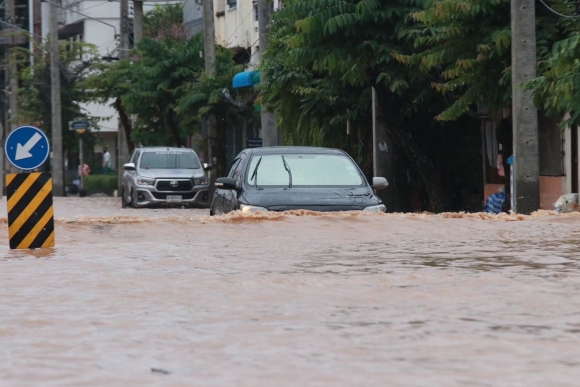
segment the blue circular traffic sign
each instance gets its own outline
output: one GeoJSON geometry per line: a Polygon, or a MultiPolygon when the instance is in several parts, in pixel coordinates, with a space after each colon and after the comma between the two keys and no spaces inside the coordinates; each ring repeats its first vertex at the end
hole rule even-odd
{"type": "Polygon", "coordinates": [[[31,126],[23,126],[13,130],[8,136],[5,143],[5,153],[8,160],[14,167],[23,170],[33,170],[39,167],[45,162],[48,157],[50,150],[49,142],[47,136],[38,128],[31,126]]]}

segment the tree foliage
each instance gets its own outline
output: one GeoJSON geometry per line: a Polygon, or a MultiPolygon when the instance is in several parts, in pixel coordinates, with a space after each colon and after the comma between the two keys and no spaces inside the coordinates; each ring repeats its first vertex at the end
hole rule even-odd
{"type": "Polygon", "coordinates": [[[224,98],[223,91],[229,88],[233,75],[243,69],[235,64],[231,50],[217,48],[216,72],[211,76],[204,71],[203,48],[203,40],[200,34],[188,40],[183,36],[182,13],[182,5],[158,6],[145,16],[145,36],[132,52],[129,58],[113,63],[105,63],[95,66],[83,85],[87,91],[85,100],[103,103],[112,103],[118,112],[131,143],[139,143],[149,145],[169,145],[180,146],[185,145],[185,139],[201,129],[201,118],[211,112],[223,119],[240,116],[240,112],[253,111],[253,106],[234,106],[224,98]]]}
{"type": "MultiPolygon", "coordinates": [[[[29,60],[31,53],[28,49],[20,48],[13,49],[11,55],[7,56],[6,61],[15,61],[19,70],[19,83],[18,96],[20,120],[38,125],[50,136],[53,130],[52,125],[50,67],[50,56],[45,46],[41,46],[39,51],[34,53],[34,66],[29,66],[29,60]]],[[[71,42],[59,41],[60,57],[62,124],[63,144],[64,148],[73,151],[77,149],[77,139],[75,133],[68,128],[69,122],[74,120],[78,117],[84,117],[90,119],[98,130],[99,124],[98,118],[88,116],[87,112],[81,107],[81,103],[84,99],[84,90],[81,84],[88,71],[97,61],[96,46],[82,42],[71,42]]],[[[86,133],[85,142],[89,146],[95,143],[96,139],[92,133],[86,133]]]]}
{"type": "MultiPolygon", "coordinates": [[[[566,117],[563,121],[562,126],[580,124],[580,103],[576,97],[580,91],[580,18],[574,19],[560,18],[559,22],[565,29],[565,36],[553,44],[552,49],[542,59],[537,78],[521,86],[533,91],[535,102],[538,108],[546,110],[548,114],[559,117],[566,117]]],[[[577,2],[565,1],[554,5],[557,11],[563,14],[576,14],[577,2]]]]}
{"type": "Polygon", "coordinates": [[[163,5],[156,5],[154,9],[146,13],[143,20],[144,32],[144,36],[160,41],[177,40],[183,41],[185,38],[185,34],[183,24],[183,4],[167,4],[163,5]]]}
{"type": "MultiPolygon", "coordinates": [[[[397,55],[409,54],[413,46],[413,30],[415,23],[411,17],[413,13],[421,10],[424,4],[423,0],[399,0],[386,3],[376,0],[295,0],[286,5],[274,18],[273,34],[280,33],[285,46],[280,50],[286,58],[271,49],[269,55],[272,59],[266,70],[284,73],[288,68],[293,77],[285,80],[291,88],[284,90],[284,84],[270,82],[270,98],[278,101],[278,106],[283,106],[285,99],[294,99],[294,103],[307,117],[312,111],[312,118],[321,128],[325,126],[316,117],[325,118],[333,114],[349,119],[350,110],[347,106],[354,106],[353,113],[363,115],[352,101],[357,98],[366,105],[368,117],[371,87],[376,90],[378,106],[378,120],[383,123],[389,135],[401,146],[418,169],[428,190],[432,209],[439,210],[445,207],[445,200],[432,163],[406,127],[404,119],[421,107],[422,101],[427,100],[431,91],[426,74],[395,59],[397,55]],[[318,114],[326,108],[330,108],[327,114],[318,114]],[[342,112],[337,101],[344,102],[342,112]],[[306,81],[304,87],[300,86],[301,78],[306,81]],[[341,98],[333,100],[339,94],[341,98]]],[[[272,73],[267,78],[276,78],[272,73]]],[[[333,118],[337,123],[342,118],[333,118]]]]}
{"type": "MultiPolygon", "coordinates": [[[[395,57],[403,63],[417,67],[423,72],[433,74],[432,87],[445,96],[449,102],[448,107],[436,117],[442,121],[456,120],[463,114],[474,112],[474,105],[479,105],[492,112],[511,106],[511,49],[510,0],[430,0],[424,10],[412,14],[413,19],[418,23],[417,28],[409,31],[415,42],[415,53],[408,55],[400,54],[395,57]]],[[[553,15],[540,8],[537,13],[537,48],[540,66],[550,49],[551,45],[564,31],[553,15]]]]}

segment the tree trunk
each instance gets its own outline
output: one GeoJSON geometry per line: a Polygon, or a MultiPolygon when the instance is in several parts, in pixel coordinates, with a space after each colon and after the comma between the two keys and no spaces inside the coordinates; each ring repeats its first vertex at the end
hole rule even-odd
{"type": "Polygon", "coordinates": [[[129,153],[130,156],[133,152],[135,147],[131,136],[132,132],[132,125],[130,120],[128,116],[125,111],[120,98],[116,98],[114,104],[115,108],[119,114],[120,120],[124,130],[129,153]]]}
{"type": "Polygon", "coordinates": [[[166,119],[167,125],[173,137],[174,142],[176,147],[180,147],[183,146],[183,142],[179,132],[179,128],[176,122],[175,121],[174,112],[170,110],[166,115],[166,119]]]}
{"type": "Polygon", "coordinates": [[[377,101],[379,106],[379,110],[377,118],[385,127],[388,133],[399,146],[403,149],[410,160],[416,167],[424,183],[429,199],[430,212],[442,212],[446,210],[447,206],[447,202],[445,193],[437,177],[437,171],[433,164],[426,154],[412,137],[410,133],[404,130],[398,128],[389,121],[389,114],[399,114],[399,108],[395,106],[393,99],[397,97],[382,86],[378,85],[376,87],[377,101]]]}

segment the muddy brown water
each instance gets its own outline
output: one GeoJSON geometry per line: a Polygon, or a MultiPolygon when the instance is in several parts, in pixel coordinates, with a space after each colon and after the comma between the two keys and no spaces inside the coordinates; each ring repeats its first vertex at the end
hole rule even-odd
{"type": "MultiPolygon", "coordinates": [[[[488,217],[481,215],[388,215],[291,213],[249,217],[235,215],[209,218],[206,210],[120,210],[118,200],[102,198],[56,198],[56,247],[52,249],[9,251],[7,235],[0,239],[0,386],[426,386],[578,386],[580,378],[580,216],[542,213],[532,217],[488,217]]],[[[0,217],[5,215],[5,199],[0,205],[0,217]]]]}

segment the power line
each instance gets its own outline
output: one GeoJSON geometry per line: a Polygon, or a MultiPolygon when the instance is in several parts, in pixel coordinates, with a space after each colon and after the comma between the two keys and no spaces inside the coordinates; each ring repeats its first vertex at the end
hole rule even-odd
{"type": "Polygon", "coordinates": [[[93,7],[84,8],[83,11],[87,11],[87,10],[102,6],[103,5],[107,5],[111,3],[110,0],[109,2],[105,2],[92,6],[93,7]]]}
{"type": "Polygon", "coordinates": [[[117,31],[116,27],[108,23],[104,22],[103,21],[92,17],[77,11],[75,11],[70,8],[65,7],[58,4],[50,1],[48,0],[41,0],[41,2],[44,2],[63,9],[80,15],[92,20],[96,21],[111,27],[115,30],[114,35],[115,39],[117,36],[117,31]]]}
{"type": "Polygon", "coordinates": [[[227,44],[229,44],[231,39],[237,31],[243,24],[249,16],[255,12],[255,10],[253,6],[252,9],[244,18],[235,29],[227,40],[227,44]]]}
{"type": "Polygon", "coordinates": [[[578,17],[579,16],[575,16],[565,15],[560,13],[556,11],[546,4],[543,0],[539,0],[548,10],[556,15],[561,16],[559,17],[570,19],[574,19],[578,17]]]}
{"type": "MultiPolygon", "coordinates": [[[[257,42],[258,44],[259,40],[258,38],[251,46],[250,48],[254,47],[256,44],[257,42]]],[[[250,55],[250,59],[259,51],[255,50],[253,54],[250,55]]]]}
{"type": "Polygon", "coordinates": [[[24,32],[28,34],[39,38],[43,40],[47,40],[46,39],[39,35],[37,35],[28,31],[29,30],[24,29],[13,24],[7,22],[3,20],[0,20],[0,23],[4,24],[16,29],[24,32]]]}

